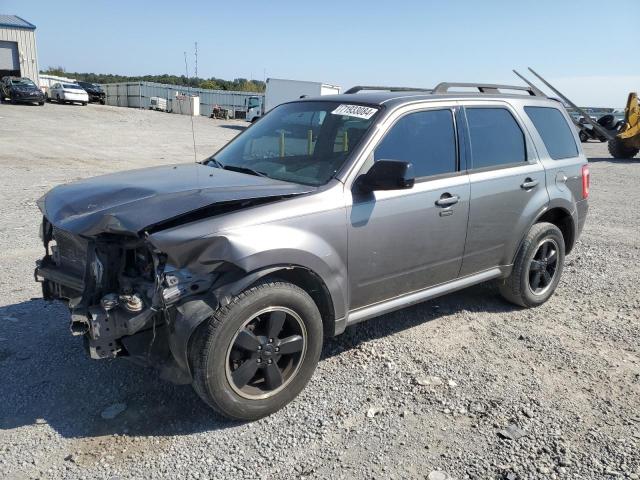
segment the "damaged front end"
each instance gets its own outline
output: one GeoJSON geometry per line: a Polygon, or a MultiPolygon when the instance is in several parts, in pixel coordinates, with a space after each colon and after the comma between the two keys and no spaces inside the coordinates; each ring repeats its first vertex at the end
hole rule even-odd
{"type": "Polygon", "coordinates": [[[71,311],[70,330],[73,335],[83,336],[90,357],[96,359],[125,357],[138,363],[157,365],[166,379],[179,383],[189,383],[190,376],[183,352],[179,352],[177,362],[170,346],[179,342],[171,338],[176,329],[176,318],[181,315],[178,306],[186,299],[198,296],[206,300],[204,313],[209,316],[215,303],[209,292],[220,273],[194,274],[185,269],[177,269],[166,263],[166,256],[154,248],[146,237],[106,234],[88,238],[62,230],[52,225],[45,217],[40,230],[46,255],[36,263],[35,279],[42,284],[43,297],[47,300],[64,300],[71,311]]]}

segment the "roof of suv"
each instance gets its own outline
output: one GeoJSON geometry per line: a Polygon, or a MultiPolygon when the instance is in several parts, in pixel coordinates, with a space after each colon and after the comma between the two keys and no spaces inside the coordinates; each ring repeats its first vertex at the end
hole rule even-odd
{"type": "Polygon", "coordinates": [[[342,94],[305,98],[300,100],[320,100],[342,102],[361,103],[376,105],[386,105],[392,107],[420,100],[428,100],[437,101],[441,100],[478,99],[514,99],[548,103],[555,100],[548,97],[538,89],[519,86],[512,86],[481,84],[467,84],[443,83],[430,90],[424,89],[401,89],[391,88],[387,90],[382,89],[386,87],[355,87],[342,94]],[[452,87],[478,88],[478,92],[468,91],[448,91],[452,87]],[[499,90],[521,91],[523,93],[506,93],[499,90]],[[348,93],[356,89],[357,93],[348,93]]]}

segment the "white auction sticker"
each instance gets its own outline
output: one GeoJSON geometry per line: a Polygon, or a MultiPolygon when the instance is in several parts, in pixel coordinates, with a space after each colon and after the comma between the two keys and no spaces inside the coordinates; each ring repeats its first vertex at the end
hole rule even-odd
{"type": "Polygon", "coordinates": [[[377,111],[378,109],[359,105],[355,105],[341,104],[333,111],[330,113],[337,115],[341,115],[355,117],[364,119],[368,119],[372,117],[377,111]]]}

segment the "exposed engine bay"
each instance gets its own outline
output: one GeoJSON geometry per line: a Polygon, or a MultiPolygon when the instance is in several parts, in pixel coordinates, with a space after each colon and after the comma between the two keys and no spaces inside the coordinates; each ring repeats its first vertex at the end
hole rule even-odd
{"type": "Polygon", "coordinates": [[[181,299],[209,291],[219,274],[193,275],[186,270],[175,269],[166,264],[166,255],[157,251],[144,239],[106,234],[91,240],[56,228],[44,218],[42,225],[42,238],[47,254],[38,262],[35,274],[37,280],[42,283],[43,297],[48,300],[60,299],[66,302],[71,311],[70,329],[73,335],[85,336],[90,357],[96,359],[130,356],[150,355],[162,350],[160,330],[170,327],[176,313],[172,309],[181,299]],[[129,343],[127,338],[146,330],[151,330],[152,337],[145,352],[138,349],[138,342],[129,343]]]}

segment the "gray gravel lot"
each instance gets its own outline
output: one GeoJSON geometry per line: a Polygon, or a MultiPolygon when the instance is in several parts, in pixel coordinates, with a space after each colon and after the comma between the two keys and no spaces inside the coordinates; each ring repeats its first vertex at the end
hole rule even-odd
{"type": "MultiPolygon", "coordinates": [[[[568,261],[559,290],[545,306],[524,311],[502,301],[493,285],[482,285],[367,322],[326,343],[317,373],[299,398],[271,417],[249,424],[232,423],[210,412],[189,387],[163,383],[154,372],[122,361],[91,361],[85,355],[80,339],[69,336],[65,306],[39,301],[39,289],[32,276],[34,262],[43,253],[37,234],[40,217],[34,201],[54,185],[102,173],[160,164],[192,161],[191,126],[188,117],[104,106],[16,106],[0,104],[0,459],[0,478],[328,478],[587,479],[640,478],[640,162],[607,159],[606,144],[590,143],[584,147],[591,161],[592,181],[591,210],[583,236],[568,261]]],[[[240,131],[245,123],[217,121],[195,117],[198,159],[213,152],[240,131]]]]}

